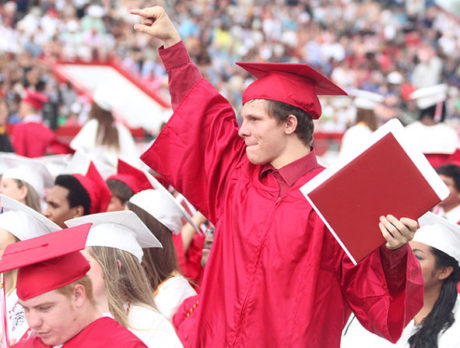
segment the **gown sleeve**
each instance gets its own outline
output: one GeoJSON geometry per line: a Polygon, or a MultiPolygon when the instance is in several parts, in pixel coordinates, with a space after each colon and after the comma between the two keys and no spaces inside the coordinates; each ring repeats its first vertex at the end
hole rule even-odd
{"type": "Polygon", "coordinates": [[[235,114],[229,102],[218,93],[201,75],[196,67],[191,62],[182,42],[164,50],[160,50],[160,54],[169,75],[169,85],[174,113],[158,137],[151,146],[141,157],[144,162],[167,179],[178,191],[186,194],[189,201],[214,223],[224,193],[226,181],[230,170],[244,154],[244,141],[237,135],[238,129],[235,114]]]}
{"type": "Polygon", "coordinates": [[[393,342],[397,341],[401,335],[404,328],[423,306],[423,280],[419,263],[412,252],[408,244],[402,247],[392,251],[383,246],[375,251],[355,267],[345,255],[342,264],[342,273],[341,284],[343,293],[348,305],[363,326],[370,331],[393,342]]]}

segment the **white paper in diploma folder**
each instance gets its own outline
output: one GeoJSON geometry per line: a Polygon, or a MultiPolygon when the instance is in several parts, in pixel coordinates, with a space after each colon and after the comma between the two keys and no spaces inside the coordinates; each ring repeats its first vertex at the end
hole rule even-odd
{"type": "Polygon", "coordinates": [[[302,187],[301,191],[332,233],[354,264],[360,261],[385,242],[378,226],[379,216],[391,214],[397,218],[406,217],[417,219],[448,196],[449,190],[422,154],[413,149],[404,137],[404,128],[397,119],[388,122],[372,134],[372,137],[367,147],[350,158],[344,159],[327,168],[302,187]]]}

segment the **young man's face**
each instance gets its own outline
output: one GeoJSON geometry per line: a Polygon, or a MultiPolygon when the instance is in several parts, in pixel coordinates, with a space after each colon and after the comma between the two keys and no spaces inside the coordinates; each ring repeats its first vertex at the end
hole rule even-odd
{"type": "Polygon", "coordinates": [[[76,208],[71,208],[67,198],[69,191],[68,189],[58,185],[54,185],[48,192],[46,199],[47,206],[43,214],[43,215],[51,220],[63,228],[66,227],[64,223],[67,220],[78,216],[76,208]]]}
{"type": "Polygon", "coordinates": [[[246,145],[246,153],[250,162],[254,164],[260,164],[271,163],[275,168],[279,168],[278,163],[281,157],[286,153],[287,137],[285,133],[284,123],[279,124],[277,120],[269,115],[266,110],[266,100],[254,100],[248,102],[243,106],[242,113],[242,117],[243,121],[239,130],[239,135],[244,138],[246,145]]]}
{"type": "Polygon", "coordinates": [[[69,297],[54,290],[23,301],[18,302],[24,307],[26,319],[31,330],[37,337],[41,339],[44,344],[51,346],[62,344],[76,335],[83,328],[79,326],[78,314],[75,308],[73,295],[69,297]]]}

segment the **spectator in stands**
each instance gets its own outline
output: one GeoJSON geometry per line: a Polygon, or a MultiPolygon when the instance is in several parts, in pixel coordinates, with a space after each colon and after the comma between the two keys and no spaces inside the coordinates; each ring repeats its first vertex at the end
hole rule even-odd
{"type": "Polygon", "coordinates": [[[21,120],[21,123],[16,125],[13,132],[13,140],[12,140],[14,149],[17,154],[28,157],[40,157],[46,154],[49,146],[55,141],[55,135],[42,121],[41,111],[43,110],[43,105],[48,101],[48,97],[40,92],[26,91],[20,105],[18,114],[21,120]]]}

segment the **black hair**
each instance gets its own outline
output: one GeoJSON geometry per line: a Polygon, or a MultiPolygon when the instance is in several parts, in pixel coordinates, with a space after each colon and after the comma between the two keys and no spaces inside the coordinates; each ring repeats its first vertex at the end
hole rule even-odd
{"type": "Polygon", "coordinates": [[[438,348],[438,335],[451,327],[455,320],[454,315],[452,312],[458,296],[457,289],[457,284],[460,280],[460,269],[459,264],[456,259],[443,252],[438,249],[431,247],[431,251],[435,258],[435,267],[437,270],[445,267],[452,267],[453,270],[449,277],[444,280],[440,294],[431,311],[423,320],[421,324],[421,328],[413,335],[408,340],[411,348],[438,348]]]}
{"type": "Polygon", "coordinates": [[[436,171],[438,175],[443,175],[447,177],[452,178],[454,181],[455,186],[458,191],[460,191],[460,166],[453,164],[446,164],[437,168],[436,171]]]}
{"type": "Polygon", "coordinates": [[[112,196],[114,196],[118,198],[123,205],[127,202],[134,194],[133,190],[125,183],[117,179],[111,179],[106,181],[108,187],[111,192],[112,196]]]}
{"type": "Polygon", "coordinates": [[[267,111],[269,115],[277,119],[279,123],[284,122],[289,115],[294,115],[297,119],[297,126],[295,132],[305,145],[311,145],[313,138],[314,124],[311,115],[299,108],[286,103],[272,100],[267,100],[267,111]]]}
{"type": "MultiPolygon", "coordinates": [[[[424,109],[420,109],[419,114],[419,120],[421,120],[425,117],[430,117],[428,118],[434,119],[437,110],[437,104],[431,106],[424,109]]],[[[446,115],[446,106],[445,102],[441,102],[442,104],[441,106],[440,104],[441,110],[441,115],[440,122],[444,122],[446,115]]]]}
{"type": "Polygon", "coordinates": [[[70,208],[78,206],[82,206],[84,209],[84,215],[90,214],[90,209],[91,203],[90,198],[88,193],[81,183],[74,176],[67,174],[63,174],[57,176],[54,184],[66,188],[68,191],[67,200],[69,204],[70,208]]]}

